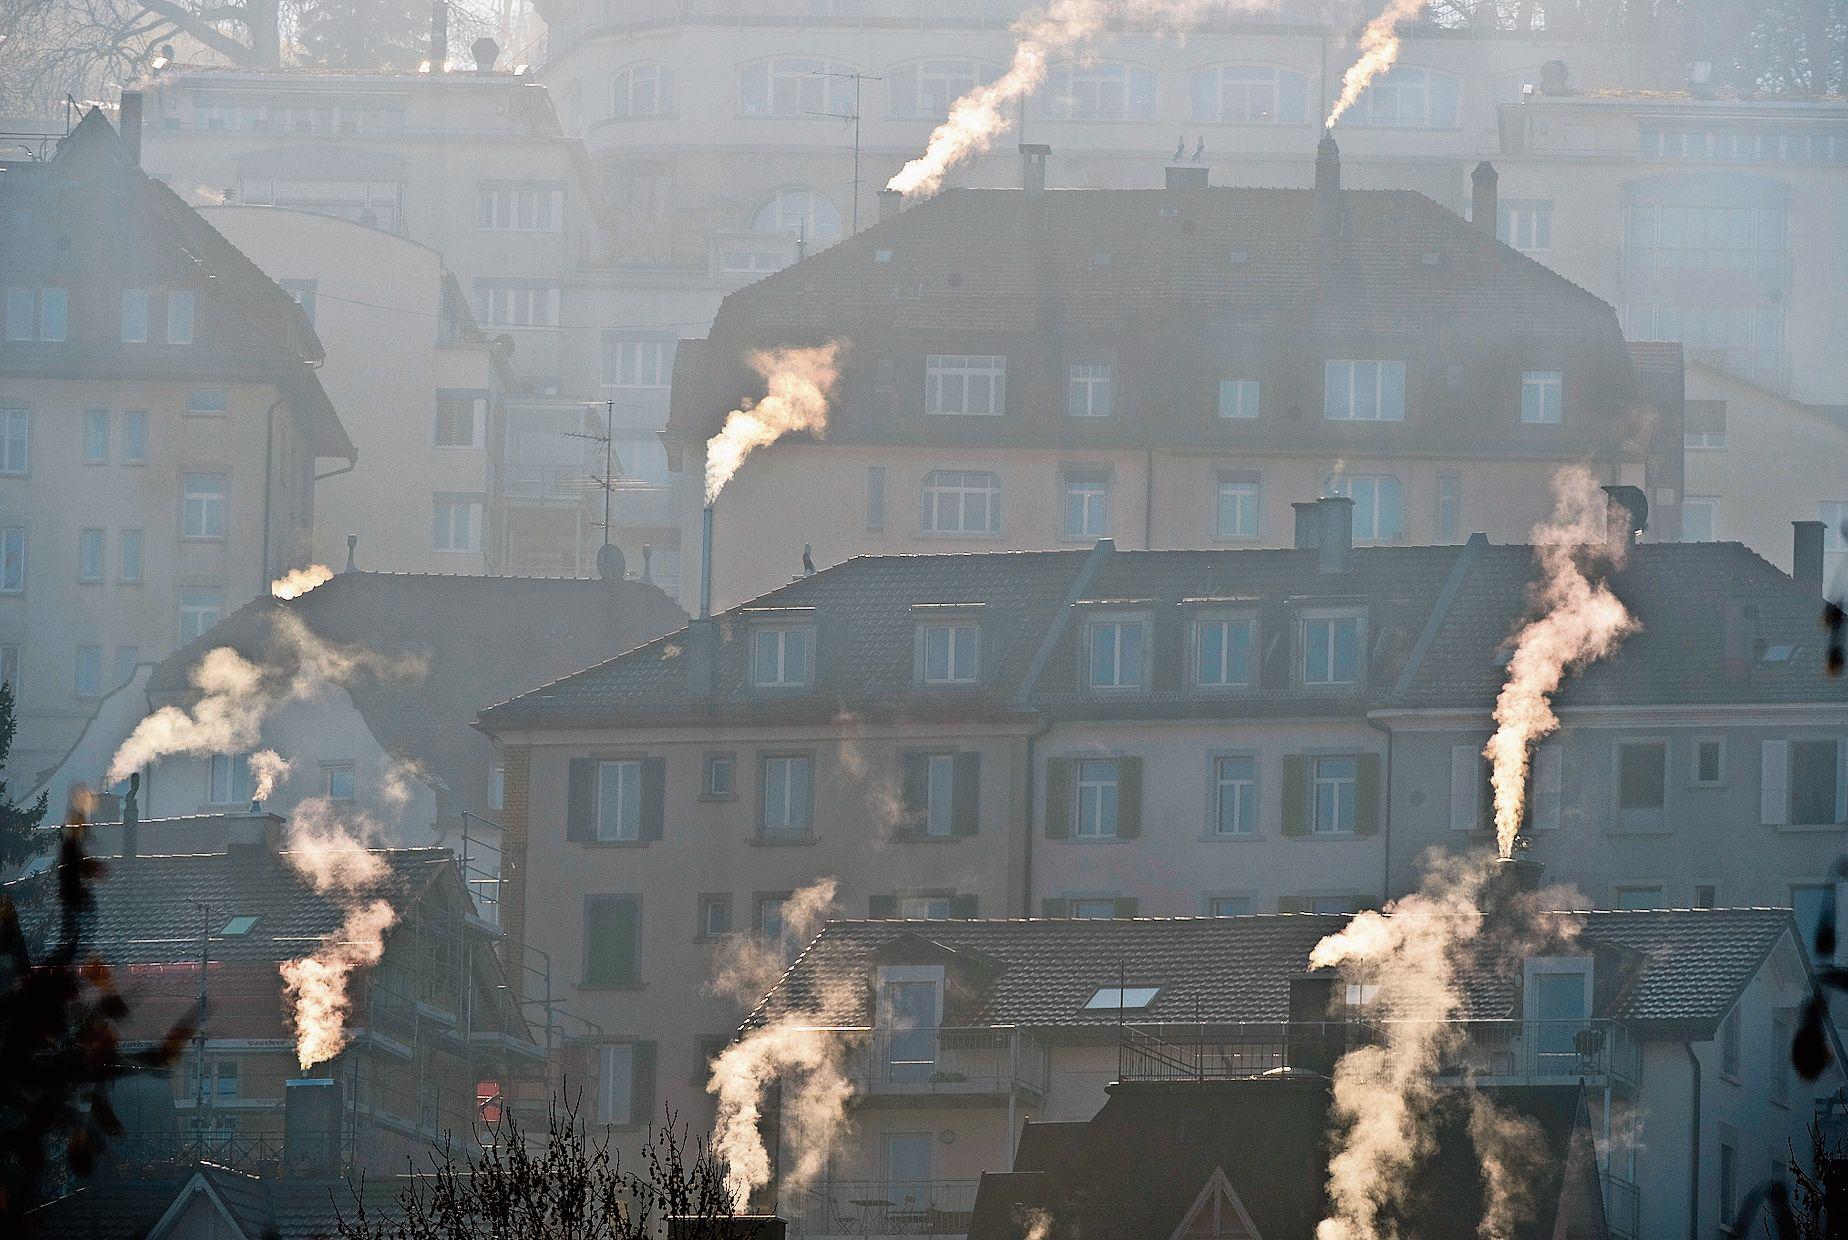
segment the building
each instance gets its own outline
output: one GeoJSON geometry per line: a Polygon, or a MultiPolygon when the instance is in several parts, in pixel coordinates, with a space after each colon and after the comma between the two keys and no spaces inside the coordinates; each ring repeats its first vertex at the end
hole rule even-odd
{"type": "MultiPolygon", "coordinates": [[[[308,695],[280,703],[265,717],[260,745],[287,757],[293,768],[265,804],[284,816],[307,797],[325,797],[384,823],[396,844],[441,845],[461,853],[482,916],[495,916],[498,861],[503,773],[493,744],[471,726],[479,709],[636,646],[679,626],[686,617],[661,590],[645,582],[422,575],[347,571],[293,600],[260,597],[112,693],[45,787],[53,804],[63,805],[78,784],[99,790],[114,753],[146,714],[168,704],[190,709],[201,697],[191,676],[209,650],[227,646],[285,679],[300,670],[304,653],[281,640],[275,623],[284,617],[300,622],[313,638],[341,649],[359,646],[405,668],[404,674],[330,680],[308,695]]],[[[139,808],[152,818],[241,811],[253,794],[247,753],[169,755],[143,774],[139,808]]]]}
{"type": "Polygon", "coordinates": [[[312,553],[313,477],[322,458],[354,459],[354,449],[316,375],[322,347],[297,303],[166,187],[141,173],[132,110],[126,141],[93,109],[45,162],[0,163],[0,283],[6,287],[6,338],[0,345],[0,417],[6,426],[0,472],[0,674],[16,686],[20,732],[11,760],[19,782],[33,782],[68,749],[104,694],[131,677],[136,664],[158,659],[202,632],[312,553]]]}
{"type": "MultiPolygon", "coordinates": [[[[914,1219],[937,1212],[936,1234],[1015,1240],[1011,1206],[1050,1208],[1053,1234],[1308,1238],[1325,1204],[1327,1073],[1344,1050],[1373,1043],[1385,1030],[1333,975],[1307,972],[1310,949],[1348,919],[1300,914],[1098,921],[841,921],[824,928],[745,1025],[788,1024],[839,1040],[846,1072],[856,1086],[851,1131],[829,1154],[829,1178],[780,1202],[798,1236],[915,1235],[914,1219]],[[1247,1228],[1187,1230],[1193,1208],[1217,1195],[1244,1210],[1247,1228]],[[1149,1221],[1129,1230],[1122,1209],[1149,1211],[1149,1221]]],[[[1806,1143],[1813,1102],[1840,1087],[1839,1066],[1811,1086],[1793,1076],[1786,1047],[1812,978],[1786,910],[1542,913],[1565,944],[1505,958],[1484,943],[1479,965],[1460,968],[1462,1045],[1441,1064],[1439,1087],[1480,1088],[1540,1123],[1547,1158],[1536,1209],[1609,1229],[1517,1232],[1523,1235],[1681,1236],[1724,1228],[1747,1190],[1806,1143]]],[[[1409,1229],[1408,1235],[1475,1234],[1480,1174],[1454,1112],[1441,1129],[1451,1140],[1423,1171],[1422,1207],[1470,1217],[1469,1224],[1409,1229]]]]}
{"type": "MultiPolygon", "coordinates": [[[[1338,152],[1322,143],[1314,191],[1208,188],[1199,169],[1173,169],[1167,188],[1130,191],[950,190],[726,299],[706,340],[682,345],[666,442],[682,471],[701,476],[705,443],[739,401],[762,393],[745,359],[763,347],[841,341],[845,355],[824,438],[793,436],[754,454],[717,501],[713,591],[724,605],[773,587],[790,555],[757,535],[786,529],[788,495],[819,488],[837,501],[807,514],[798,531],[825,560],[857,554],[1085,545],[1104,535],[1138,548],[1289,545],[1292,499],[1327,492],[1354,498],[1356,539],[1385,545],[1458,543],[1469,529],[1517,542],[1550,510],[1550,478],[1565,462],[1592,460],[1604,481],[1644,486],[1656,494],[1655,525],[1672,534],[1681,469],[1678,382],[1648,382],[1628,353],[1612,308],[1417,193],[1343,190],[1338,152]]],[[[701,520],[697,488],[682,495],[682,546],[701,520]]],[[[1491,168],[1478,183],[1487,219],[1497,194],[1491,168]]],[[[1028,187],[1041,185],[1038,152],[1023,156],[1028,187]]]]}
{"type": "Polygon", "coordinates": [[[343,1177],[327,1174],[264,1176],[203,1161],[174,1173],[95,1177],[30,1212],[32,1234],[44,1240],[332,1240],[340,1234],[341,1220],[354,1221],[362,1206],[368,1221],[397,1226],[402,1220],[401,1196],[411,1182],[404,1176],[343,1177]]]}
{"type": "MultiPolygon", "coordinates": [[[[1298,548],[1138,552],[1103,542],[1088,550],[853,559],[482,713],[507,767],[507,925],[583,983],[584,1014],[606,1029],[619,1059],[645,1044],[662,1094],[683,1115],[701,1114],[703,1061],[731,1018],[726,1004],[683,983],[730,959],[742,935],[778,941],[789,895],[826,876],[838,881],[835,909],[877,917],[1214,915],[1297,911],[1344,914],[1416,887],[1424,850],[1485,848],[1478,758],[1503,673],[1499,658],[1535,572],[1532,550],[1473,537],[1458,547],[1348,546],[1349,499],[1303,504],[1298,548]]],[[[1806,927],[1835,888],[1830,872],[1848,816],[1816,790],[1839,789],[1848,719],[1838,682],[1823,677],[1814,580],[1797,584],[1738,544],[1641,545],[1611,582],[1644,629],[1561,697],[1567,731],[1540,759],[1532,837],[1554,880],[1579,885],[1587,903],[1638,903],[1651,885],[1656,903],[1800,904],[1806,927]],[[1626,763],[1673,754],[1656,829],[1644,829],[1606,774],[1621,742],[1626,763]],[[1694,735],[1727,737],[1724,788],[1682,789],[1694,735]],[[1788,775],[1799,760],[1802,813],[1735,844],[1788,775]],[[1726,605],[1735,596],[1757,607],[1749,640],[1726,605]],[[1728,632],[1758,654],[1724,662],[1728,632]]]]}

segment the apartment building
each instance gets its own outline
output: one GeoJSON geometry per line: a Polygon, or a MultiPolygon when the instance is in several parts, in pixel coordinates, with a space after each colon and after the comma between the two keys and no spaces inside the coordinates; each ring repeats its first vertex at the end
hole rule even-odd
{"type": "Polygon", "coordinates": [[[20,733],[11,758],[14,779],[30,784],[62,757],[106,692],[205,630],[312,554],[313,478],[322,459],[354,460],[354,449],[316,374],[323,348],[298,304],[170,190],[141,173],[133,111],[123,138],[94,110],[61,142],[53,159],[0,164],[0,284],[6,288],[5,342],[0,342],[0,415],[5,428],[0,474],[0,675],[15,685],[20,733]]]}
{"type": "MultiPolygon", "coordinates": [[[[1290,545],[1292,500],[1323,493],[1353,498],[1356,540],[1377,545],[1457,543],[1472,528],[1514,543],[1550,510],[1550,478],[1565,462],[1592,461],[1606,483],[1644,486],[1658,497],[1654,528],[1673,533],[1681,469],[1679,374],[1638,367],[1627,351],[1613,308],[1415,192],[1345,190],[1335,142],[1322,141],[1313,191],[1210,188],[1201,169],[1173,169],[1165,189],[1064,192],[1040,188],[1041,151],[1023,155],[1026,190],[948,190],[797,266],[728,296],[706,340],[682,344],[666,441],[677,467],[696,479],[726,411],[763,390],[746,360],[761,348],[839,341],[842,360],[825,436],[793,435],[753,455],[717,501],[713,592],[723,606],[772,588],[792,566],[763,536],[808,541],[824,561],[859,554],[1087,545],[1101,536],[1143,549],[1290,545]],[[835,498],[789,522],[788,496],[815,490],[835,498]]],[[[701,519],[697,487],[682,496],[682,546],[701,519]]],[[[1495,173],[1485,166],[1476,181],[1484,220],[1494,216],[1495,173]]]]}
{"type": "MultiPolygon", "coordinates": [[[[1346,925],[1342,915],[1091,921],[841,921],[824,928],[745,1025],[789,1024],[835,1042],[855,1091],[851,1117],[816,1184],[780,1191],[777,1202],[801,1237],[934,1235],[1019,1240],[1019,1216],[1038,1208],[1052,1215],[1052,1235],[1309,1236],[1325,1213],[1330,1109],[1328,1074],[1343,1052],[1375,1043],[1388,1028],[1360,988],[1307,968],[1313,945],[1346,925]]],[[[1726,909],[1546,914],[1567,943],[1504,958],[1485,946],[1479,967],[1464,969],[1459,1045],[1437,1068],[1439,1144],[1413,1171],[1409,1235],[1473,1235],[1482,1216],[1481,1168],[1463,1121],[1465,1090],[1477,1088],[1530,1122],[1532,1211],[1510,1235],[1658,1237],[1723,1233],[1747,1191],[1807,1145],[1814,1104],[1842,1087],[1839,1065],[1811,1085],[1794,1076],[1786,1048],[1812,977],[1784,910],[1726,909]]],[[[779,1133],[781,1165],[794,1161],[797,1135],[779,1133]]]]}

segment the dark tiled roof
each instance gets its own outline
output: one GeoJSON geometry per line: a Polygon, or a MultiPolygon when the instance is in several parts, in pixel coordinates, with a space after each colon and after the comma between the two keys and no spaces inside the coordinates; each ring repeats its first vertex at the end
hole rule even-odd
{"type": "Polygon", "coordinates": [[[340,1235],[339,1220],[354,1218],[362,1201],[369,1220],[388,1224],[402,1216],[400,1197],[406,1185],[402,1177],[375,1177],[359,1180],[324,1178],[257,1176],[202,1162],[189,1175],[133,1178],[101,1172],[89,1183],[34,1210],[29,1216],[36,1240],[141,1240],[197,1177],[223,1204],[242,1240],[333,1240],[340,1235]]]}
{"type": "MultiPolygon", "coordinates": [[[[1115,1012],[1083,1012],[1082,1006],[1098,987],[1126,982],[1161,985],[1159,996],[1137,1019],[1149,1022],[1274,1022],[1288,1019],[1289,978],[1306,971],[1313,946],[1348,923],[1347,915],[1277,914],[1222,918],[1072,919],[934,921],[842,921],[824,927],[750,1019],[752,1024],[791,1011],[824,1025],[869,1025],[871,984],[881,949],[948,951],[974,962],[976,982],[944,1018],[945,1025],[1104,1028],[1117,1024],[1115,1012]]],[[[1562,928],[1576,928],[1583,949],[1610,952],[1623,963],[1622,982],[1607,995],[1605,1015],[1637,1023],[1717,1023],[1792,922],[1785,909],[1720,910],[1601,911],[1554,914],[1562,928]]],[[[1502,1019],[1515,1011],[1517,979],[1503,966],[1485,961],[1465,974],[1467,1016],[1502,1019]]]]}

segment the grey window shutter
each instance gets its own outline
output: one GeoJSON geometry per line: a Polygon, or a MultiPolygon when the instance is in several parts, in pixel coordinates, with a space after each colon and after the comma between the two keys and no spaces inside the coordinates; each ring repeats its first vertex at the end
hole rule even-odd
{"type": "Polygon", "coordinates": [[[901,798],[902,830],[923,831],[928,808],[928,777],[929,755],[922,753],[904,753],[902,757],[901,798]]]}
{"type": "Polygon", "coordinates": [[[1062,898],[1043,898],[1041,916],[1048,918],[1061,918],[1069,916],[1069,900],[1062,898]]]}
{"type": "Polygon", "coordinates": [[[962,752],[954,756],[954,785],[952,821],[952,834],[958,836],[974,836],[979,830],[980,779],[981,755],[977,752],[962,752]]]}
{"type": "Polygon", "coordinates": [[[1304,755],[1285,755],[1283,763],[1282,815],[1281,833],[1285,836],[1307,836],[1309,828],[1309,759],[1304,755]]]}
{"type": "Polygon", "coordinates": [[[1072,759],[1054,757],[1047,762],[1047,778],[1044,833],[1047,838],[1064,838],[1070,836],[1071,826],[1072,759]]]}
{"type": "Polygon", "coordinates": [[[585,981],[592,984],[614,985],[634,982],[638,976],[639,918],[638,901],[633,897],[588,897],[586,915],[585,981]]]}
{"type": "Polygon", "coordinates": [[[656,1076],[657,1072],[657,1044],[653,1041],[638,1041],[633,1044],[631,1108],[630,1121],[638,1125],[651,1124],[654,1118],[656,1076]]]}
{"type": "Polygon", "coordinates": [[[1118,838],[1136,838],[1142,834],[1143,760],[1137,756],[1118,759],[1118,811],[1117,832],[1118,838]]]}
{"type": "Polygon", "coordinates": [[[665,813],[665,798],[666,786],[665,759],[661,757],[645,757],[641,763],[641,817],[639,838],[643,840],[660,840],[663,836],[665,813]]]}
{"type": "Polygon", "coordinates": [[[1115,899],[1114,916],[1121,918],[1132,918],[1138,915],[1139,900],[1134,897],[1120,897],[1115,899]]]}
{"type": "Polygon", "coordinates": [[[869,897],[868,906],[868,914],[871,919],[891,919],[897,917],[897,898],[895,894],[876,894],[869,897]]]}
{"type": "Polygon", "coordinates": [[[950,917],[958,919],[972,919],[978,917],[978,897],[974,895],[954,895],[951,900],[950,917]]]}
{"type": "Polygon", "coordinates": [[[1355,835],[1360,836],[1371,836],[1377,832],[1379,811],[1380,775],[1380,760],[1378,755],[1358,755],[1356,767],[1355,835]]]}
{"type": "Polygon", "coordinates": [[[595,828],[597,762],[593,757],[572,758],[568,764],[566,826],[566,838],[570,841],[589,841],[594,838],[595,828]]]}

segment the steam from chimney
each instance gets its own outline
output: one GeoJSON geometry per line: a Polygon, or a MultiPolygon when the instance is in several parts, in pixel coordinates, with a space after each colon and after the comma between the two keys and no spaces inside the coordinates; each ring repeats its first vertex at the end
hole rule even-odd
{"type": "Polygon", "coordinates": [[[705,470],[705,503],[710,506],[753,450],[769,445],[788,433],[807,430],[820,434],[826,431],[829,397],[838,379],[839,340],[820,346],[776,349],[756,352],[749,359],[750,366],[766,381],[766,395],[755,403],[748,401],[729,413],[720,432],[708,441],[705,470]]]}
{"type": "Polygon", "coordinates": [[[1052,1215],[1043,1209],[1035,1208],[1027,1211],[1018,1220],[1024,1228],[1023,1240],[1049,1240],[1052,1229],[1052,1215]]]}
{"type": "Polygon", "coordinates": [[[271,582],[270,589],[272,597],[281,600],[290,600],[300,596],[331,579],[335,575],[331,569],[324,565],[316,563],[304,568],[290,570],[283,576],[271,582]]]}
{"type": "MultiPolygon", "coordinates": [[[[770,1024],[749,1031],[715,1058],[706,1090],[718,1099],[711,1150],[725,1165],[725,1185],[737,1211],[747,1210],[754,1193],[771,1180],[771,1162],[760,1131],[766,1095],[782,1086],[780,1117],[791,1155],[782,1171],[783,1186],[798,1193],[825,1171],[830,1149],[847,1124],[847,1106],[854,1089],[843,1069],[840,1041],[817,1028],[827,1022],[813,1013],[785,1013],[770,1024]]],[[[824,878],[790,896],[783,906],[783,930],[777,943],[739,942],[719,964],[710,988],[747,1004],[755,1004],[775,983],[786,965],[789,948],[808,942],[831,908],[836,890],[835,879],[824,878]]]]}
{"type": "Polygon", "coordinates": [[[1416,17],[1425,6],[1424,0],[1390,0],[1386,8],[1365,27],[1358,42],[1359,56],[1344,74],[1341,92],[1325,120],[1325,129],[1332,127],[1374,80],[1393,66],[1401,51],[1401,41],[1397,29],[1400,24],[1416,17]]]}
{"type": "Polygon", "coordinates": [[[1627,540],[1607,537],[1608,502],[1588,470],[1577,465],[1560,470],[1553,480],[1554,514],[1533,530],[1532,541],[1544,575],[1533,600],[1542,613],[1517,632],[1507,678],[1493,711],[1497,726],[1483,753],[1491,760],[1497,845],[1500,856],[1510,858],[1523,819],[1531,746],[1559,726],[1549,701],[1567,673],[1612,653],[1624,637],[1639,627],[1606,584],[1589,579],[1587,568],[1620,566],[1627,549],[1627,540]]]}
{"type": "Polygon", "coordinates": [[[1484,1213],[1477,1230],[1482,1240],[1510,1240],[1535,1211],[1534,1189],[1546,1165],[1544,1133],[1532,1119],[1500,1109],[1486,1091],[1470,1090],[1467,1130],[1482,1167],[1484,1213]]]}
{"type": "Polygon", "coordinates": [[[252,801],[259,803],[268,800],[274,790],[290,773],[293,765],[273,750],[265,749],[252,754],[248,761],[253,786],[252,801]]]}

